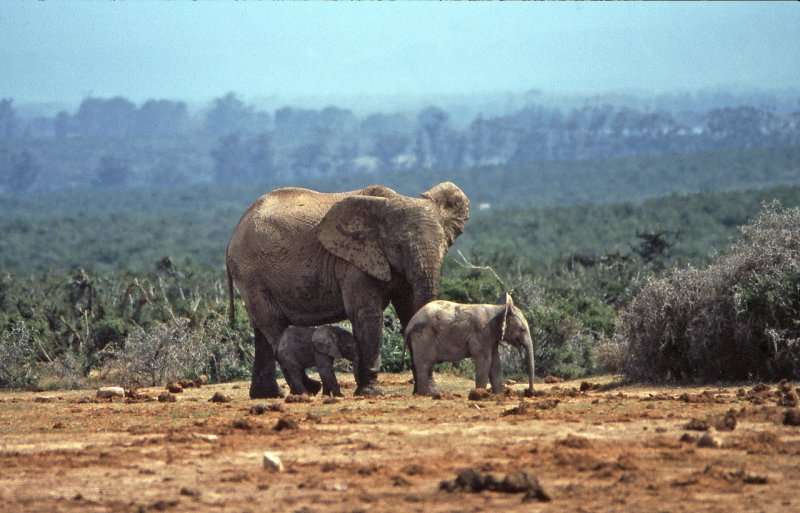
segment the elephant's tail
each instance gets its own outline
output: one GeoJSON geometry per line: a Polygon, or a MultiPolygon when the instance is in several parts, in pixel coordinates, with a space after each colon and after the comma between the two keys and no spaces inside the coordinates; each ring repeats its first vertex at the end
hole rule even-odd
{"type": "Polygon", "coordinates": [[[233,328],[235,327],[236,315],[235,309],[234,298],[233,281],[229,266],[226,262],[227,285],[228,301],[229,315],[229,319],[230,327],[233,328]]]}

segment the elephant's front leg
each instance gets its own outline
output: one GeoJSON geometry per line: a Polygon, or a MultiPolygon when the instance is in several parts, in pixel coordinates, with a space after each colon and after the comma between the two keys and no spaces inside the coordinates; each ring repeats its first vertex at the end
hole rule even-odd
{"type": "Polygon", "coordinates": [[[276,368],[276,358],[273,348],[264,335],[258,328],[254,326],[255,339],[254,337],[255,355],[250,390],[249,394],[251,398],[267,398],[282,397],[283,395],[277,383],[276,368]]]}
{"type": "Polygon", "coordinates": [[[492,365],[492,353],[491,349],[483,349],[472,354],[475,366],[476,384],[476,388],[485,389],[489,381],[492,365]]]}
{"type": "Polygon", "coordinates": [[[383,394],[378,384],[377,380],[381,364],[380,346],[382,337],[382,316],[380,310],[377,315],[373,314],[360,315],[357,321],[353,321],[353,332],[356,342],[358,356],[355,360],[357,388],[354,395],[374,396],[383,394]]]}
{"type": "Polygon", "coordinates": [[[322,381],[324,395],[330,395],[341,398],[342,394],[333,367],[334,359],[327,355],[316,353],[315,356],[315,365],[322,381]]]}
{"type": "Polygon", "coordinates": [[[490,381],[492,388],[492,392],[496,394],[501,393],[504,389],[502,373],[502,364],[499,351],[499,344],[493,348],[491,359],[491,365],[489,373],[490,381]]]}

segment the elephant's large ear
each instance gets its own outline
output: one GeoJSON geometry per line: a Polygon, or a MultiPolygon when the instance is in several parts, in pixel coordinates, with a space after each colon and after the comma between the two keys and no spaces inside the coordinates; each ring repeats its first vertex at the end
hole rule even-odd
{"type": "Polygon", "coordinates": [[[340,352],[336,340],[336,333],[326,325],[317,329],[312,336],[312,345],[315,351],[319,353],[324,354],[334,359],[342,358],[343,356],[340,352]]]}
{"type": "Polygon", "coordinates": [[[387,202],[385,198],[362,196],[350,196],[336,203],[329,211],[319,225],[318,238],[322,245],[333,254],[351,263],[368,274],[382,281],[389,281],[391,277],[389,263],[381,247],[379,231],[387,210],[387,202]]]}
{"type": "Polygon", "coordinates": [[[431,200],[437,206],[443,230],[447,239],[448,246],[452,244],[457,237],[463,232],[464,226],[469,217],[469,200],[462,190],[454,184],[450,182],[444,182],[435,186],[421,195],[423,198],[431,200]]]}

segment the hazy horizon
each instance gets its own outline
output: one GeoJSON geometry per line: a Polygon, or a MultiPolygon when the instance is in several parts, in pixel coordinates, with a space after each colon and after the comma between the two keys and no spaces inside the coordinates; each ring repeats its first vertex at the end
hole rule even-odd
{"type": "Polygon", "coordinates": [[[88,96],[123,96],[137,102],[160,97],[201,104],[232,90],[249,101],[284,103],[312,98],[405,98],[516,94],[535,89],[551,95],[585,95],[613,93],[652,95],[719,89],[771,91],[800,89],[800,11],[797,3],[426,3],[400,3],[64,2],[14,2],[0,7],[0,68],[0,98],[13,97],[16,103],[59,103],[75,105],[88,96]]]}

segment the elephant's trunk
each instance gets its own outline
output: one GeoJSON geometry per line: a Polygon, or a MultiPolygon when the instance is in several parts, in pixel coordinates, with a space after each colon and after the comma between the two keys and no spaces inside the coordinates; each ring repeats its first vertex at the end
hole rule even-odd
{"type": "Polygon", "coordinates": [[[419,247],[414,253],[412,268],[409,274],[411,284],[414,296],[414,311],[416,312],[423,306],[429,302],[436,299],[440,282],[441,264],[441,258],[438,247],[419,247]]]}
{"type": "Polygon", "coordinates": [[[529,378],[529,386],[525,393],[529,396],[533,396],[534,386],[534,352],[533,348],[532,339],[530,336],[527,336],[524,342],[525,356],[525,363],[529,378]]]}

